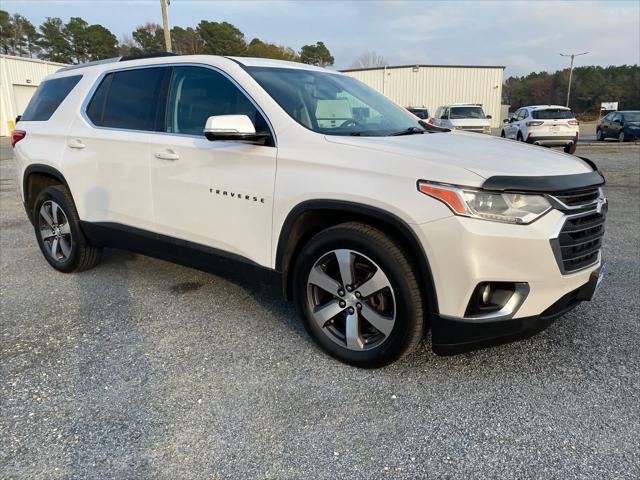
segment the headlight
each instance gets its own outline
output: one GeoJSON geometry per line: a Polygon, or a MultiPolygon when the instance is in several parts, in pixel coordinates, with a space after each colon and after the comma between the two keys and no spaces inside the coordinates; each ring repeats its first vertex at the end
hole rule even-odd
{"type": "Polygon", "coordinates": [[[551,205],[544,196],[515,193],[507,193],[493,192],[441,184],[419,181],[418,186],[419,191],[443,202],[457,215],[499,222],[517,224],[529,224],[551,209],[551,205]]]}

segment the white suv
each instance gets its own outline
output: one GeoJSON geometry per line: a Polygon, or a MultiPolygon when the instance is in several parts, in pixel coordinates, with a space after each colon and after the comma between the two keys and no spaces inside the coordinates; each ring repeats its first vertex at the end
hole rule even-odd
{"type": "Polygon", "coordinates": [[[579,136],[579,123],[569,108],[555,105],[540,105],[523,107],[516,111],[514,115],[508,119],[504,119],[501,134],[503,138],[508,138],[537,145],[550,146],[563,146],[565,152],[571,154],[575,152],[579,136]]]}
{"type": "Polygon", "coordinates": [[[389,364],[416,346],[431,327],[434,351],[450,353],[531,334],[581,301],[591,299],[599,278],[606,201],[601,190],[604,179],[590,161],[482,135],[446,131],[430,126],[355,79],[339,73],[301,64],[261,59],[203,56],[121,59],[60,69],[42,83],[12,135],[22,198],[44,258],[60,272],[80,271],[98,264],[103,246],[123,248],[218,272],[241,265],[279,280],[285,296],[294,300],[308,333],[330,354],[346,362],[367,368],[389,364]]]}
{"type": "Polygon", "coordinates": [[[441,127],[457,130],[461,130],[478,133],[491,134],[490,115],[485,115],[482,105],[478,104],[454,104],[442,106],[437,109],[431,124],[441,127]]]}

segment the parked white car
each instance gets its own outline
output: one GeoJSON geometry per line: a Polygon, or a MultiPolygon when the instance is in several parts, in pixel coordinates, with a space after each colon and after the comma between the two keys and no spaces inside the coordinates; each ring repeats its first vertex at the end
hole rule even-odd
{"type": "MultiPolygon", "coordinates": [[[[601,276],[601,247],[607,203],[602,190],[604,179],[590,161],[482,135],[446,131],[430,126],[359,81],[340,73],[302,64],[261,59],[201,55],[111,60],[60,69],[41,84],[12,135],[21,196],[45,260],[59,272],[81,271],[98,265],[103,247],[122,248],[222,273],[231,269],[278,280],[285,297],[293,299],[308,333],[325,350],[342,361],[363,367],[385,366],[415,348],[431,327],[434,351],[445,353],[530,335],[593,294],[601,276]]],[[[228,321],[243,322],[241,314],[228,321]]]]}
{"type": "Polygon", "coordinates": [[[575,152],[579,136],[579,123],[569,108],[556,105],[539,105],[523,107],[517,110],[514,116],[508,119],[504,119],[501,134],[502,138],[508,138],[537,145],[549,146],[563,146],[565,152],[573,154],[575,152]]]}
{"type": "Polygon", "coordinates": [[[491,124],[490,122],[491,116],[485,115],[481,104],[453,104],[439,107],[434,115],[432,124],[440,127],[479,133],[491,134],[491,124]]]}

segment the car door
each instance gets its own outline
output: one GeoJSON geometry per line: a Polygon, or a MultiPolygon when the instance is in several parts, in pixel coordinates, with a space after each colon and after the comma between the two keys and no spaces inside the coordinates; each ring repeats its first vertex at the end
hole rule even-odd
{"type": "Polygon", "coordinates": [[[96,86],[70,128],[64,157],[65,173],[74,193],[74,198],[80,216],[84,221],[116,224],[150,230],[154,229],[150,178],[149,133],[155,129],[163,106],[170,72],[166,67],[127,69],[107,72],[96,79],[96,86]]]}
{"type": "Polygon", "coordinates": [[[241,141],[208,141],[203,132],[207,118],[216,115],[247,115],[258,131],[271,131],[264,115],[244,91],[223,72],[208,66],[174,66],[168,98],[164,133],[154,135],[151,144],[151,179],[155,217],[161,234],[243,257],[264,266],[271,266],[271,235],[273,196],[276,168],[276,150],[272,131],[269,143],[262,145],[241,141]]]}
{"type": "Polygon", "coordinates": [[[622,119],[622,115],[619,113],[615,113],[613,116],[609,125],[607,134],[608,136],[617,137],[621,128],[622,119]]]}

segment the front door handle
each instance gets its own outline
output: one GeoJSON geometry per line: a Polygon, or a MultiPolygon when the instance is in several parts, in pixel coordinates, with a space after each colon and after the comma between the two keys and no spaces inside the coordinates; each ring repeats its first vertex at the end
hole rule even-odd
{"type": "Polygon", "coordinates": [[[179,159],[180,158],[178,154],[177,154],[173,151],[169,149],[168,150],[156,152],[154,156],[158,159],[169,160],[170,160],[174,161],[179,159]]]}
{"type": "Polygon", "coordinates": [[[86,147],[86,145],[79,139],[74,139],[70,141],[69,140],[68,145],[69,147],[75,149],[82,149],[86,147]]]}

